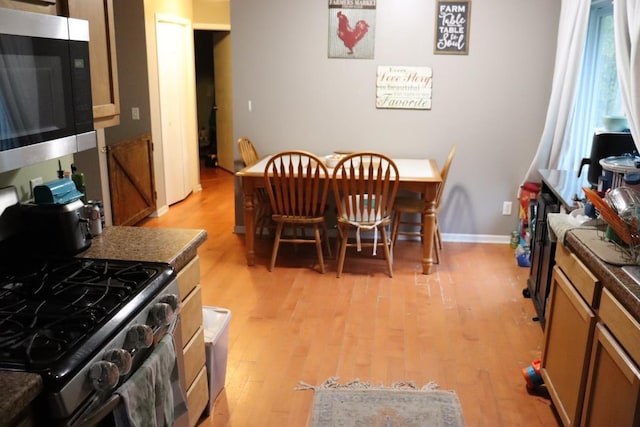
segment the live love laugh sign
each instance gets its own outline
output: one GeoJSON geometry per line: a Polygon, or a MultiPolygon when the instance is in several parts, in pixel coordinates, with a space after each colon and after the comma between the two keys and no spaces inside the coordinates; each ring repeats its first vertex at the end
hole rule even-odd
{"type": "Polygon", "coordinates": [[[436,1],[436,14],[435,37],[434,54],[468,54],[469,34],[469,25],[471,1],[450,1],[436,1]]]}

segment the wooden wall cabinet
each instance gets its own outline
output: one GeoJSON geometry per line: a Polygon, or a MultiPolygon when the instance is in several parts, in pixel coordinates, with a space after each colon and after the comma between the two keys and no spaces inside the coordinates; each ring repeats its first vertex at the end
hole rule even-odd
{"type": "Polygon", "coordinates": [[[118,81],[115,32],[113,5],[113,0],[59,0],[62,4],[63,14],[70,17],[88,20],[90,28],[90,62],[93,105],[94,125],[96,129],[114,126],[120,124],[120,105],[118,81]]]}
{"type": "Polygon", "coordinates": [[[113,4],[113,0],[0,0],[0,7],[16,9],[39,13],[65,16],[88,20],[90,28],[90,60],[94,123],[96,129],[114,126],[120,124],[120,105],[117,66],[115,31],[113,4]]]}
{"type": "Polygon", "coordinates": [[[608,290],[602,288],[599,281],[580,260],[563,245],[559,243],[556,248],[555,265],[553,272],[541,369],[541,374],[564,426],[598,427],[603,426],[631,427],[640,425],[640,325],[622,306],[608,290]]]}
{"type": "Polygon", "coordinates": [[[56,1],[46,0],[48,1],[28,0],[0,0],[0,7],[27,11],[31,12],[55,15],[59,12],[59,5],[56,5],[56,1]]]}
{"type": "Polygon", "coordinates": [[[186,394],[188,410],[187,426],[194,427],[204,411],[209,399],[208,384],[205,362],[205,351],[200,280],[199,256],[195,256],[178,274],[177,278],[181,302],[181,314],[180,335],[182,339],[182,350],[178,357],[179,361],[183,366],[181,380],[181,385],[186,394]]]}

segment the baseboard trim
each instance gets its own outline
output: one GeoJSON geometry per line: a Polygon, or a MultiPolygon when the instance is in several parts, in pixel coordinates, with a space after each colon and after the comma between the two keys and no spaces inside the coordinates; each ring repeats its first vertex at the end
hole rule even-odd
{"type": "Polygon", "coordinates": [[[442,233],[442,240],[446,242],[453,242],[476,243],[483,243],[506,244],[510,244],[510,235],[496,235],[474,234],[464,234],[442,233]]]}
{"type": "Polygon", "coordinates": [[[163,206],[157,209],[157,210],[148,216],[153,217],[159,217],[163,215],[168,212],[169,208],[169,206],[167,205],[163,205],[163,206]]]}
{"type": "MultiPolygon", "coordinates": [[[[445,242],[474,243],[508,244],[510,243],[510,235],[496,235],[474,234],[464,234],[442,233],[442,240],[445,242]]],[[[234,233],[239,234],[245,234],[245,226],[234,226],[234,233]]],[[[413,240],[418,238],[401,235],[397,237],[400,240],[413,240]]],[[[329,234],[331,237],[335,237],[335,230],[329,230],[329,234]]]]}

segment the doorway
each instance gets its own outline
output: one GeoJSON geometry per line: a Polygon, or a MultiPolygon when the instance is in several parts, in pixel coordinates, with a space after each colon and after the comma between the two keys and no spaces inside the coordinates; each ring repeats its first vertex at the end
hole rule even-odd
{"type": "Polygon", "coordinates": [[[234,172],[234,145],[232,111],[231,53],[231,38],[230,31],[222,30],[203,30],[195,29],[194,34],[194,48],[195,54],[197,110],[199,137],[198,147],[204,167],[213,166],[207,159],[210,153],[215,153],[218,166],[230,172],[234,172]]]}
{"type": "Polygon", "coordinates": [[[197,118],[198,126],[198,149],[201,162],[201,169],[216,167],[218,151],[217,147],[216,120],[215,76],[214,65],[213,42],[213,31],[201,30],[194,30],[194,49],[196,84],[197,118]]]}

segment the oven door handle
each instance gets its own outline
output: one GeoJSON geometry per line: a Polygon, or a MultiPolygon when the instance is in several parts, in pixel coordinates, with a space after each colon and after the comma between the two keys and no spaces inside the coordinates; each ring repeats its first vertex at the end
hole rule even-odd
{"type": "Polygon", "coordinates": [[[113,412],[114,410],[121,401],[121,397],[117,394],[113,394],[101,405],[96,409],[87,414],[80,414],[78,421],[71,421],[66,427],[88,427],[95,426],[113,412]]]}

